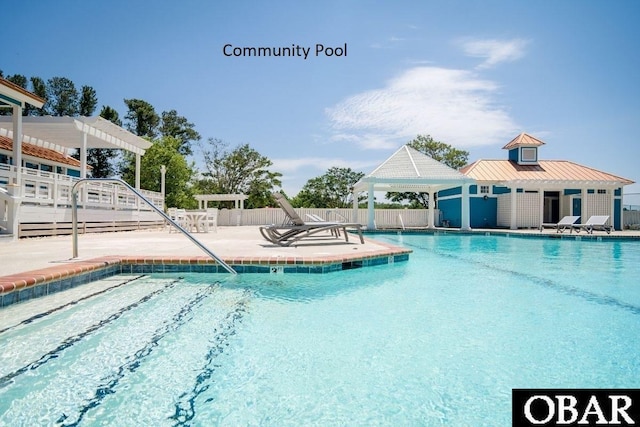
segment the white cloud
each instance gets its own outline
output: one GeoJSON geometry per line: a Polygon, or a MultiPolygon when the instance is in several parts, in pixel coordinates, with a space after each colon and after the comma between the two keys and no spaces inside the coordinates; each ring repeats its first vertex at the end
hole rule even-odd
{"type": "Polygon", "coordinates": [[[473,40],[465,39],[458,42],[466,54],[473,57],[486,58],[477,68],[482,69],[490,68],[500,63],[514,61],[521,58],[524,54],[525,47],[527,46],[528,42],[522,39],[504,40],[489,39],[481,40],[473,40]]]}
{"type": "Polygon", "coordinates": [[[388,149],[410,141],[419,134],[429,134],[437,140],[459,147],[465,147],[498,143],[516,131],[517,127],[504,108],[496,104],[493,99],[499,88],[496,83],[478,78],[475,74],[469,71],[430,67],[413,67],[391,81],[383,88],[369,91],[354,95],[326,110],[334,131],[333,140],[352,141],[362,148],[373,149],[388,149]]]}

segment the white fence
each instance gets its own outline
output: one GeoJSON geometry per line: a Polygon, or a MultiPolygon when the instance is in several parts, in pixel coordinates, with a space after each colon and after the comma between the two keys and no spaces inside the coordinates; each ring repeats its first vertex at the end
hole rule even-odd
{"type": "MultiPolygon", "coordinates": [[[[218,212],[218,225],[225,226],[281,224],[285,221],[285,215],[281,208],[243,209],[223,209],[218,212]]],[[[377,228],[427,227],[428,222],[428,209],[376,209],[375,214],[375,223],[377,228]]],[[[368,210],[359,208],[357,220],[352,219],[354,209],[323,209],[295,208],[296,211],[303,220],[310,220],[309,215],[315,215],[329,221],[357,222],[363,224],[367,224],[368,210]]],[[[436,209],[435,218],[439,218],[439,214],[436,209]]]]}

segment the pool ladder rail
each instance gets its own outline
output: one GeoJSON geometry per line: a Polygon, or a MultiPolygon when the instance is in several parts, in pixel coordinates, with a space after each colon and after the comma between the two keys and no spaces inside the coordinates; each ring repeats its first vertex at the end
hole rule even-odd
{"type": "Polygon", "coordinates": [[[122,185],[146,203],[167,221],[191,240],[195,244],[219,264],[228,272],[234,275],[238,275],[235,270],[210,250],[190,233],[182,227],[159,208],[146,198],[146,197],[123,180],[115,178],[82,178],[76,182],[72,188],[72,218],[73,240],[73,258],[78,258],[78,231],[77,202],[77,195],[79,188],[84,184],[90,182],[109,182],[122,185]]]}

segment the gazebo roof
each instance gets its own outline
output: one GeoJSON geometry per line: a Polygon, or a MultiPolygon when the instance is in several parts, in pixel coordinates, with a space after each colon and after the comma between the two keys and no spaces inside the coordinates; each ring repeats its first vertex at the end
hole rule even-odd
{"type": "MultiPolygon", "coordinates": [[[[23,142],[67,153],[73,148],[81,148],[83,134],[87,135],[87,148],[115,148],[124,149],[142,155],[151,146],[150,142],[99,116],[90,117],[24,116],[22,122],[23,142]]],[[[0,116],[0,134],[5,136],[12,137],[12,116],[0,116]]]]}
{"type": "Polygon", "coordinates": [[[371,183],[376,191],[426,191],[462,185],[464,183],[473,183],[473,179],[466,176],[460,172],[416,150],[408,145],[404,145],[374,170],[357,182],[354,186],[354,191],[367,191],[371,183]]]}

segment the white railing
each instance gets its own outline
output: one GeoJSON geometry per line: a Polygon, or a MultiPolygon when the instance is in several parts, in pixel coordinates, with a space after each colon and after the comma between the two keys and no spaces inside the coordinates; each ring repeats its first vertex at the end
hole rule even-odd
{"type": "MultiPolygon", "coordinates": [[[[72,205],[71,190],[73,186],[79,179],[67,175],[21,167],[21,185],[20,194],[23,198],[22,203],[29,203],[47,206],[60,207],[66,207],[72,205]]],[[[82,189],[78,203],[85,208],[139,210],[146,211],[151,209],[145,203],[141,203],[135,195],[122,187],[109,182],[91,182],[82,189]]],[[[15,168],[5,164],[0,164],[0,187],[7,187],[8,183],[13,182],[15,177],[15,168]]],[[[164,199],[161,193],[145,190],[139,191],[156,206],[163,208],[164,199]]]]}

